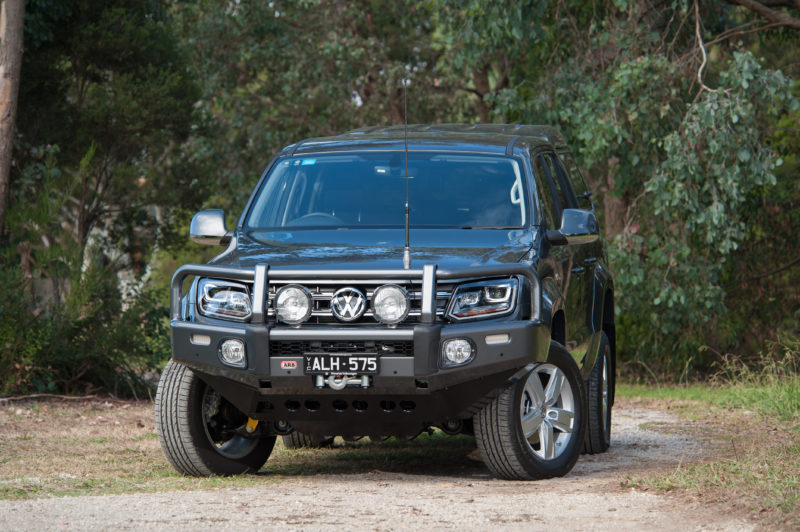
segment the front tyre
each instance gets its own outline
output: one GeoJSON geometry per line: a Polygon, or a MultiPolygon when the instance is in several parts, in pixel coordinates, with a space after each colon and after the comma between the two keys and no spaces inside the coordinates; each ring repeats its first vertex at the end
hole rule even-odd
{"type": "Polygon", "coordinates": [[[531,480],[563,476],[573,468],[582,449],[586,427],[585,415],[586,407],[583,385],[579,370],[573,359],[562,345],[552,341],[547,362],[536,365],[530,373],[505,389],[474,416],[475,440],[487,466],[496,477],[512,480],[531,480]]]}
{"type": "Polygon", "coordinates": [[[170,360],[161,376],[155,401],[156,428],[161,446],[168,460],[179,473],[194,476],[232,475],[258,471],[268,459],[275,442],[275,436],[260,437],[248,435],[244,430],[249,418],[195,375],[188,367],[170,360]]]}

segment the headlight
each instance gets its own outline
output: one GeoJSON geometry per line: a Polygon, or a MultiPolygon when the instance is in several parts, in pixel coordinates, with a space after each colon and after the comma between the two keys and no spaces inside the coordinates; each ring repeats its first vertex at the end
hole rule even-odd
{"type": "Polygon", "coordinates": [[[207,316],[238,321],[244,321],[251,316],[251,301],[248,289],[245,285],[228,281],[209,279],[200,279],[198,286],[198,306],[201,313],[207,316]]]}
{"type": "Polygon", "coordinates": [[[277,319],[291,325],[297,325],[307,320],[311,313],[312,307],[312,300],[311,295],[306,288],[299,285],[286,285],[278,290],[274,302],[277,319]]]}
{"type": "Polygon", "coordinates": [[[373,312],[375,318],[382,323],[389,324],[395,324],[404,320],[408,314],[409,308],[409,301],[406,291],[401,287],[394,285],[383,285],[375,290],[373,294],[371,303],[373,312]]]}
{"type": "Polygon", "coordinates": [[[483,281],[460,285],[456,289],[448,306],[447,316],[456,320],[463,320],[507,314],[513,310],[518,283],[517,279],[512,278],[508,279],[483,281]]]}

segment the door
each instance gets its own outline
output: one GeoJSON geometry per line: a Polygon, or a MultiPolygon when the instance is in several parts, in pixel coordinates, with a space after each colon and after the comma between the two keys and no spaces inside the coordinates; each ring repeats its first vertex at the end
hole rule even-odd
{"type": "MultiPolygon", "coordinates": [[[[565,345],[580,364],[584,357],[591,337],[591,299],[592,269],[591,264],[592,244],[570,244],[550,247],[553,258],[560,266],[561,279],[560,283],[564,301],[565,327],[565,345]]],[[[537,166],[540,170],[543,183],[542,192],[542,201],[550,206],[545,206],[546,216],[548,208],[551,212],[552,228],[559,229],[562,212],[567,208],[579,208],[578,201],[571,187],[568,176],[560,160],[555,153],[548,151],[539,155],[537,166]]]]}

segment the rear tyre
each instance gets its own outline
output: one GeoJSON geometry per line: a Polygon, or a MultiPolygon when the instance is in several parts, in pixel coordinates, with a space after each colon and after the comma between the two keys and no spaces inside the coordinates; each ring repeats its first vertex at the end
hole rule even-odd
{"type": "Polygon", "coordinates": [[[289,449],[310,448],[321,448],[333,445],[334,437],[315,437],[295,430],[290,434],[282,436],[284,446],[289,449]]]}
{"type": "Polygon", "coordinates": [[[587,383],[588,417],[587,435],[584,445],[584,452],[590,454],[603,453],[609,448],[611,439],[611,424],[613,387],[613,379],[611,373],[611,355],[610,344],[604,331],[602,333],[598,356],[587,383]]]}
{"type": "Polygon", "coordinates": [[[233,475],[258,471],[270,456],[275,440],[275,436],[262,437],[249,435],[244,431],[248,417],[195,375],[188,367],[170,360],[161,376],[155,401],[156,428],[162,449],[172,466],[182,474],[196,476],[233,475]]]}
{"type": "Polygon", "coordinates": [[[585,415],[586,407],[583,383],[575,361],[561,344],[552,340],[547,362],[536,365],[530,373],[505,389],[473,417],[476,442],[487,466],[496,477],[512,480],[531,480],[563,476],[572,469],[578,458],[584,441],[586,426],[585,415]]]}

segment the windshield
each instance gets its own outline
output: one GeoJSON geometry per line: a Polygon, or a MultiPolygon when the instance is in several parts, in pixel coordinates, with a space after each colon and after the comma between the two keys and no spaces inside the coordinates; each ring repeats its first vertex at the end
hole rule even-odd
{"type": "MultiPolygon", "coordinates": [[[[246,229],[306,228],[319,227],[329,228],[404,227],[405,161],[403,152],[361,152],[329,154],[282,159],[274,166],[257,195],[245,224],[246,229]]],[[[527,219],[524,183],[517,161],[509,157],[468,154],[413,152],[408,155],[410,226],[420,228],[523,228],[527,219]]]]}

